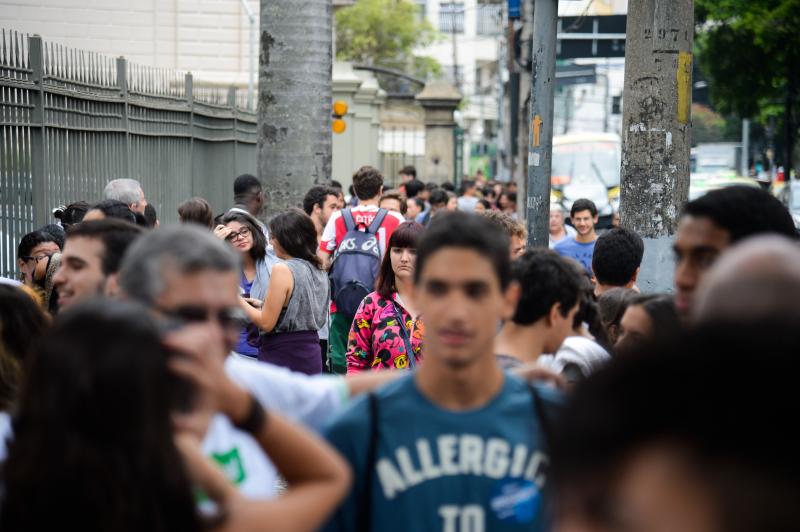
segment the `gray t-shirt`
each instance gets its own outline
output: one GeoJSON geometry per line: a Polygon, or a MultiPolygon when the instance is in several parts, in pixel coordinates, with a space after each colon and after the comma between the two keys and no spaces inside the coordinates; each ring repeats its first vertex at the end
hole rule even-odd
{"type": "Polygon", "coordinates": [[[329,282],[327,273],[306,260],[293,258],[284,262],[291,271],[294,281],[294,287],[287,306],[282,311],[275,328],[270,334],[300,331],[317,331],[325,325],[329,303],[329,282]]]}

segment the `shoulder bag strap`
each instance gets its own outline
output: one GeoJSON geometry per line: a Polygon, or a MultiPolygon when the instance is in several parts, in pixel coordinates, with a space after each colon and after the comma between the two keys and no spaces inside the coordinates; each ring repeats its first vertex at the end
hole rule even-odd
{"type": "Polygon", "coordinates": [[[403,338],[409,362],[409,369],[414,369],[415,365],[415,355],[412,348],[412,345],[408,330],[406,329],[405,322],[402,315],[402,311],[398,307],[398,306],[392,298],[391,303],[396,318],[399,322],[400,328],[400,332],[403,338]]]}
{"type": "Polygon", "coordinates": [[[349,232],[355,229],[355,222],[351,208],[347,208],[342,211],[342,215],[345,225],[345,232],[349,232]]]}
{"type": "Polygon", "coordinates": [[[379,209],[373,221],[367,229],[368,232],[372,234],[376,234],[388,213],[388,210],[384,209],[379,209]]]}

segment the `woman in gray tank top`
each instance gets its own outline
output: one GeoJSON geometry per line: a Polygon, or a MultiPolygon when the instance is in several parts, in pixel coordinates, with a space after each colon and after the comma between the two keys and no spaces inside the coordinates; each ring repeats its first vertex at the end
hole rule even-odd
{"type": "Polygon", "coordinates": [[[277,256],[284,261],[274,265],[265,300],[241,299],[242,306],[250,319],[263,333],[258,359],[308,374],[322,373],[321,351],[317,331],[324,325],[329,301],[329,287],[328,276],[316,254],[317,242],[316,230],[310,217],[298,209],[291,209],[274,217],[269,223],[270,238],[277,256]]]}

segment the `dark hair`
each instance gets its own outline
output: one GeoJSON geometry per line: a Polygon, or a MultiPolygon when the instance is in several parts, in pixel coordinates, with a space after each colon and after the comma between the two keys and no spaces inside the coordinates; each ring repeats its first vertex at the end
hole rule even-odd
{"type": "Polygon", "coordinates": [[[569,259],[576,272],[580,279],[581,285],[579,300],[579,307],[573,319],[573,329],[576,330],[584,324],[586,325],[588,331],[594,338],[596,342],[607,351],[611,352],[612,347],[600,316],[598,305],[597,297],[595,296],[593,283],[583,266],[575,260],[569,259]]]}
{"type": "Polygon", "coordinates": [[[572,205],[570,211],[570,216],[573,217],[579,212],[588,210],[593,218],[598,215],[598,211],[596,206],[594,202],[588,199],[583,198],[575,201],[572,205]]]}
{"type": "Polygon", "coordinates": [[[170,406],[174,380],[168,369],[168,355],[147,309],[133,302],[107,301],[84,302],[65,312],[39,344],[27,366],[14,431],[3,470],[4,498],[0,515],[1,530],[49,530],[56,518],[64,528],[78,528],[84,531],[201,530],[201,523],[184,462],[174,442],[170,406]]]}
{"type": "Polygon", "coordinates": [[[338,191],[334,188],[330,186],[320,185],[316,185],[311,187],[304,197],[303,202],[303,209],[307,215],[311,215],[314,207],[316,204],[322,208],[328,196],[333,196],[338,198],[338,191]]]}
{"type": "Polygon", "coordinates": [[[426,206],[425,202],[422,198],[418,197],[413,197],[408,200],[409,203],[413,202],[417,204],[421,211],[424,211],[426,206]]]}
{"type": "Polygon", "coordinates": [[[399,174],[410,175],[411,175],[415,180],[417,176],[417,172],[414,166],[409,165],[405,165],[399,172],[399,174]]]}
{"type": "Polygon", "coordinates": [[[213,228],[213,213],[209,203],[203,197],[193,197],[184,201],[178,206],[177,210],[181,223],[195,223],[209,228],[213,228]]]}
{"type": "Polygon", "coordinates": [[[116,200],[103,200],[91,206],[90,210],[98,210],[102,212],[106,218],[117,218],[137,226],[137,219],[133,211],[124,202],[116,200]]]}
{"type": "Polygon", "coordinates": [[[460,190],[462,195],[466,193],[466,191],[476,186],[476,181],[474,180],[464,180],[461,184],[460,190]]]}
{"type": "Polygon", "coordinates": [[[407,211],[407,204],[406,199],[398,192],[394,191],[390,191],[381,195],[380,202],[386,199],[392,199],[397,200],[400,204],[400,214],[405,215],[407,211]]]}
{"type": "Polygon", "coordinates": [[[455,186],[452,182],[448,181],[444,181],[440,186],[440,188],[446,191],[453,192],[455,192],[455,186]]]}
{"type": "Polygon", "coordinates": [[[335,189],[338,189],[337,194],[343,190],[343,186],[342,185],[339,181],[335,180],[331,180],[330,182],[330,186],[335,189]]]}
{"type": "Polygon", "coordinates": [[[42,231],[49,234],[54,238],[56,243],[61,250],[64,246],[65,236],[65,231],[63,227],[57,224],[48,224],[39,229],[42,231]]]}
{"type": "Polygon", "coordinates": [[[687,203],[681,216],[705,217],[710,218],[716,225],[729,232],[732,243],[757,234],[774,233],[796,239],[798,234],[791,215],[783,204],[776,198],[767,192],[758,188],[742,186],[732,186],[712,191],[699,198],[687,203]]]}
{"type": "Polygon", "coordinates": [[[154,228],[158,220],[157,212],[155,208],[152,203],[148,203],[145,207],[144,211],[144,215],[148,228],[154,228]]]}
{"type": "Polygon", "coordinates": [[[29,256],[34,248],[39,245],[44,243],[51,242],[58,244],[58,241],[50,233],[40,230],[25,234],[22,238],[17,248],[17,258],[21,259],[22,257],[29,256]]]}
{"type": "Polygon", "coordinates": [[[425,184],[425,190],[432,192],[440,188],[438,184],[434,182],[429,182],[425,184]]]}
{"type": "Polygon", "coordinates": [[[484,199],[479,199],[478,202],[480,204],[485,208],[487,212],[492,210],[492,206],[490,202],[488,200],[484,199]]]}
{"type": "Polygon", "coordinates": [[[631,289],[617,287],[609,290],[600,295],[597,302],[599,316],[607,335],[610,327],[614,326],[619,327],[622,318],[631,300],[639,294],[631,289]]]}
{"type": "Polygon", "coordinates": [[[797,354],[800,350],[796,319],[793,324],[765,321],[754,324],[720,323],[707,325],[675,338],[649,356],[618,358],[576,388],[556,422],[551,449],[551,472],[555,498],[582,514],[592,524],[604,525],[613,500],[608,496],[618,474],[643,450],[664,444],[681,453],[714,506],[713,513],[719,521],[711,528],[733,532],[777,531],[794,529],[800,518],[800,468],[795,456],[800,440],[790,420],[800,418],[800,404],[796,399],[797,354]],[[769,379],[754,378],[753,367],[769,366],[769,379]]]}
{"type": "Polygon", "coordinates": [[[432,191],[429,201],[431,206],[440,205],[445,205],[449,202],[449,197],[447,191],[442,188],[432,191]]]}
{"type": "Polygon", "coordinates": [[[239,197],[257,193],[262,190],[262,184],[256,177],[250,174],[241,174],[234,180],[233,189],[235,197],[239,197]]]}
{"type": "Polygon", "coordinates": [[[264,259],[268,243],[261,227],[252,215],[237,211],[229,211],[221,219],[222,224],[226,225],[234,220],[246,227],[250,231],[253,243],[249,253],[254,261],[258,261],[264,259]]]}
{"type": "Polygon", "coordinates": [[[387,300],[391,298],[393,292],[396,291],[395,280],[395,274],[392,267],[391,260],[391,248],[407,248],[416,249],[418,240],[420,236],[424,231],[424,226],[415,222],[406,222],[399,225],[392,234],[387,244],[387,248],[382,261],[378,277],[376,281],[375,291],[382,297],[387,300]]]}
{"type": "Polygon", "coordinates": [[[81,222],[86,213],[89,209],[89,204],[84,201],[78,201],[70,204],[62,209],[60,208],[54,213],[55,217],[61,221],[62,226],[66,229],[73,225],[81,222]]]}
{"type": "Polygon", "coordinates": [[[32,344],[42,335],[49,325],[49,317],[37,303],[32,296],[19,287],[0,283],[0,347],[9,355],[21,362],[29,355],[32,344]]]}
{"type": "Polygon", "coordinates": [[[652,333],[650,337],[644,339],[640,342],[615,346],[616,351],[621,355],[648,356],[660,346],[671,341],[675,336],[679,336],[684,332],[672,296],[663,294],[640,294],[631,298],[627,306],[626,311],[635,306],[640,306],[646,313],[650,319],[652,327],[652,333]]]}
{"type": "Polygon", "coordinates": [[[353,176],[353,187],[355,194],[359,200],[369,200],[379,195],[384,181],[383,175],[376,168],[369,166],[363,166],[357,170],[353,176]]]}
{"type": "Polygon", "coordinates": [[[107,219],[83,222],[72,227],[67,234],[68,241],[75,238],[85,238],[99,240],[103,246],[103,253],[101,259],[102,272],[105,276],[118,272],[125,253],[129,247],[142,233],[141,228],[118,219],[107,219]]]}
{"type": "Polygon", "coordinates": [[[318,268],[322,268],[322,262],[316,254],[316,250],[318,245],[316,229],[310,217],[299,209],[293,208],[280,213],[271,219],[269,223],[269,230],[271,235],[289,256],[309,262],[318,268]]]}
{"type": "Polygon", "coordinates": [[[411,198],[416,197],[419,193],[425,189],[425,184],[421,181],[415,178],[409,181],[404,185],[406,193],[406,198],[411,198]]]}
{"type": "Polygon", "coordinates": [[[599,284],[614,286],[624,286],[632,280],[638,268],[640,267],[644,252],[644,244],[642,238],[635,232],[625,227],[615,227],[610,229],[598,238],[595,244],[592,260],[592,270],[599,284]]]}
{"type": "Polygon", "coordinates": [[[419,240],[417,246],[417,258],[415,270],[415,282],[419,282],[426,261],[437,252],[450,247],[467,249],[473,251],[487,259],[492,265],[501,289],[505,290],[511,282],[511,267],[509,255],[509,239],[500,229],[484,218],[474,214],[461,212],[445,213],[435,218],[419,240]]]}
{"type": "Polygon", "coordinates": [[[519,325],[531,325],[548,314],[554,304],[559,303],[562,316],[566,316],[579,301],[582,281],[574,267],[556,253],[548,249],[534,249],[528,251],[512,263],[512,278],[520,285],[521,295],[512,320],[519,325]]]}
{"type": "Polygon", "coordinates": [[[509,201],[510,202],[516,204],[517,200],[517,193],[515,192],[506,192],[506,196],[509,201]]]}
{"type": "Polygon", "coordinates": [[[680,320],[676,310],[673,297],[665,294],[642,294],[631,299],[628,306],[641,306],[649,316],[653,324],[654,334],[656,342],[665,341],[675,336],[680,334],[682,330],[680,320]]]}

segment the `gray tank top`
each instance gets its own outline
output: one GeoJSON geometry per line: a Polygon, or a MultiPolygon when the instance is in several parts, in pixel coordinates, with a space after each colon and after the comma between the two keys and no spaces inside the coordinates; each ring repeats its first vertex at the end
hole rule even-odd
{"type": "Polygon", "coordinates": [[[284,262],[291,272],[294,280],[294,287],[287,306],[282,311],[275,328],[270,334],[300,331],[318,331],[326,323],[327,311],[329,304],[329,282],[327,273],[308,261],[293,258],[284,262]]]}

